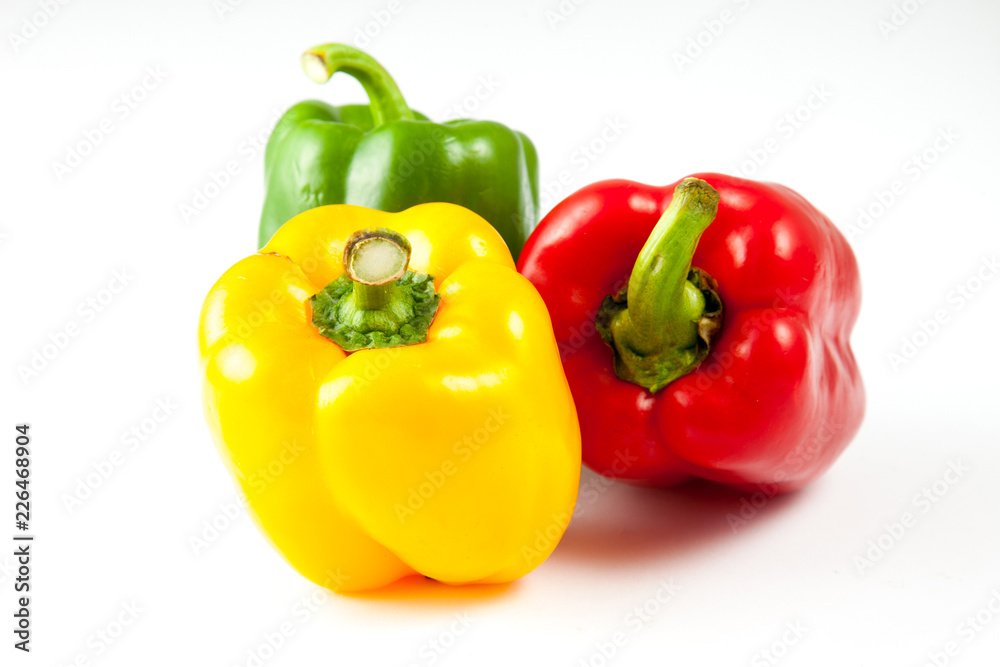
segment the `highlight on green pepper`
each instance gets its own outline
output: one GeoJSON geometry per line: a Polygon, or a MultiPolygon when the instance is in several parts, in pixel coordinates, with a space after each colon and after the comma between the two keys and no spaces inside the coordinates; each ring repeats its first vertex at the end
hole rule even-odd
{"type": "Polygon", "coordinates": [[[328,44],[309,49],[301,58],[306,75],[321,84],[339,71],[358,79],[369,97],[369,105],[333,106],[315,99],[294,105],[280,119],[269,140],[265,155],[265,198],[259,233],[259,246],[264,246],[278,228],[297,214],[321,205],[346,203],[395,213],[421,203],[448,202],[471,209],[489,222],[502,236],[515,260],[538,220],[539,202],[537,155],[532,142],[523,134],[495,122],[460,119],[438,124],[410,109],[390,74],[368,54],[343,44],[328,44]]]}

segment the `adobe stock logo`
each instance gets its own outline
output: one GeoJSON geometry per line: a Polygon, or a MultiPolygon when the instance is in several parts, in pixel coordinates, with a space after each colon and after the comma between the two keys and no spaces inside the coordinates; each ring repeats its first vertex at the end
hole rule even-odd
{"type": "Polygon", "coordinates": [[[375,39],[391,24],[395,17],[399,15],[403,9],[402,0],[390,0],[385,6],[370,13],[371,19],[355,29],[353,44],[358,49],[368,48],[375,39]]]}
{"type": "Polygon", "coordinates": [[[908,23],[911,18],[918,13],[927,0],[905,0],[901,3],[894,3],[888,19],[880,19],[877,23],[877,27],[879,31],[885,39],[889,38],[891,34],[897,32],[908,23]]]}
{"type": "Polygon", "coordinates": [[[76,316],[55,330],[48,333],[45,342],[30,351],[27,363],[21,363],[16,368],[18,375],[25,386],[38,377],[64,352],[79,335],[105,311],[132,282],[134,278],[126,268],[111,271],[111,277],[102,288],[79,302],[74,312],[76,316]]]}
{"type": "Polygon", "coordinates": [[[114,448],[105,456],[91,463],[90,470],[76,477],[71,491],[64,492],[61,496],[61,500],[67,512],[72,515],[131,458],[133,454],[139,451],[174,414],[179,407],[170,397],[155,399],[154,406],[143,418],[121,433],[119,440],[121,447],[114,448]]]}
{"type": "Polygon", "coordinates": [[[671,53],[673,60],[679,72],[683,72],[685,68],[691,65],[715,44],[716,40],[722,36],[726,29],[736,21],[740,12],[749,8],[752,0],[733,0],[736,10],[724,9],[713,18],[702,21],[702,29],[688,37],[684,47],[671,53]]]}
{"type": "Polygon", "coordinates": [[[489,409],[482,425],[467,433],[453,444],[451,452],[455,457],[442,460],[436,468],[424,471],[423,478],[416,484],[407,488],[405,503],[397,502],[393,508],[400,523],[403,524],[427,504],[450,479],[460,472],[464,464],[468,463],[473,457],[503,426],[510,419],[510,414],[504,412],[502,407],[489,409]]]}
{"type": "Polygon", "coordinates": [[[887,214],[911,189],[909,185],[920,180],[942,156],[950,150],[961,137],[951,126],[937,128],[933,139],[922,148],[909,156],[901,165],[897,178],[892,179],[884,188],[875,189],[867,203],[858,207],[856,220],[846,228],[847,239],[852,241],[862,236],[887,214]]]}
{"type": "Polygon", "coordinates": [[[59,14],[63,6],[67,5],[71,0],[40,0],[36,3],[39,9],[29,16],[23,17],[17,32],[8,32],[8,39],[15,54],[32,39],[37,36],[44,27],[59,14]]]}
{"type": "Polygon", "coordinates": [[[159,64],[146,67],[135,84],[119,95],[111,102],[108,114],[92,126],[82,129],[80,138],[66,146],[62,160],[52,160],[53,173],[59,183],[63,182],[66,178],[84,164],[90,156],[94,154],[98,147],[144,104],[151,94],[160,87],[169,75],[159,64]]]}
{"type": "Polygon", "coordinates": [[[902,336],[899,346],[887,352],[887,359],[892,370],[896,372],[913,361],[922,349],[926,348],[945,327],[983,291],[996,275],[1000,274],[1000,264],[995,253],[988,257],[983,257],[975,270],[963,280],[954,286],[945,296],[947,307],[937,307],[927,319],[919,319],[910,332],[902,336]]]}
{"type": "Polygon", "coordinates": [[[916,511],[903,511],[892,523],[883,523],[883,531],[875,538],[868,541],[865,552],[854,557],[853,562],[859,574],[863,575],[869,570],[902,540],[920,521],[920,517],[929,513],[951,490],[954,486],[964,479],[971,469],[960,460],[949,461],[947,470],[938,478],[913,495],[911,505],[916,511]]]}
{"type": "Polygon", "coordinates": [[[633,607],[622,619],[621,626],[631,632],[619,628],[602,641],[595,642],[590,653],[575,663],[578,667],[607,667],[629,643],[632,638],[651,626],[656,617],[669,606],[681,588],[673,579],[660,579],[657,587],[648,598],[633,607]]]}

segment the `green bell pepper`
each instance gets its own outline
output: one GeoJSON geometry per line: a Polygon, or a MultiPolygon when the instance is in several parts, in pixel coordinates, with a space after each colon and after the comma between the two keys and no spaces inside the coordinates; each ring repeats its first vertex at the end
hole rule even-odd
{"type": "Polygon", "coordinates": [[[537,157],[533,144],[525,135],[495,122],[462,119],[436,124],[409,108],[389,73],[370,56],[347,45],[329,44],[308,50],[302,57],[303,68],[313,80],[323,84],[338,70],[357,78],[366,91],[371,105],[332,106],[319,101],[305,101],[290,108],[280,119],[269,140],[265,155],[266,196],[260,226],[259,243],[262,247],[282,224],[301,212],[321,205],[346,203],[395,213],[421,203],[446,202],[465,206],[489,221],[505,240],[515,260],[537,221],[539,209],[537,157]]]}

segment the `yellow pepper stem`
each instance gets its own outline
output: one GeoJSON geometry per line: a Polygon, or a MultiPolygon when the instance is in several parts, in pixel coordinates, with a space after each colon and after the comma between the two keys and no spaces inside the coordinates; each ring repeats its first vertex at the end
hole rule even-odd
{"type": "Polygon", "coordinates": [[[403,277],[407,271],[411,248],[409,242],[402,234],[384,228],[357,231],[349,238],[345,248],[343,261],[345,274],[354,282],[353,288],[355,305],[362,310],[378,310],[391,301],[396,281],[403,277]]]}
{"type": "Polygon", "coordinates": [[[424,342],[439,301],[433,285],[433,277],[408,270],[411,246],[404,236],[390,229],[372,228],[355,232],[347,241],[343,257],[344,273],[311,299],[313,310],[313,323],[322,335],[336,343],[346,351],[368,348],[396,347],[424,342]]]}

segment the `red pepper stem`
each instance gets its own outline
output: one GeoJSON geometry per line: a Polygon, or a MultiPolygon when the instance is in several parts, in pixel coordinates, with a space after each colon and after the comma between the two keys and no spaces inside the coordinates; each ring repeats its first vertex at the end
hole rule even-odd
{"type": "Polygon", "coordinates": [[[687,347],[694,341],[697,335],[697,321],[704,310],[704,300],[700,292],[687,280],[693,254],[702,233],[715,218],[719,194],[706,182],[698,179],[685,179],[676,188],[671,203],[661,217],[637,258],[628,285],[628,318],[632,324],[622,331],[625,340],[633,349],[647,354],[668,347],[687,347]]]}
{"type": "Polygon", "coordinates": [[[713,290],[714,281],[702,271],[691,268],[691,261],[701,235],[713,221],[717,211],[719,193],[703,180],[688,177],[676,187],[670,204],[659,220],[639,254],[630,277],[626,293],[607,298],[598,317],[598,326],[602,336],[614,349],[617,373],[620,378],[643,386],[653,392],[694,369],[708,353],[710,341],[721,321],[721,303],[713,290]]]}
{"type": "Polygon", "coordinates": [[[348,74],[360,82],[369,98],[373,122],[375,126],[397,120],[413,120],[414,116],[404,99],[397,85],[390,75],[374,58],[363,52],[347,45],[332,43],[315,47],[305,52],[302,57],[302,66],[308,76],[318,83],[325,83],[338,71],[348,74]]]}

